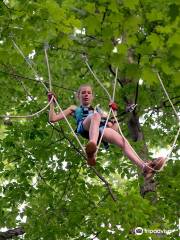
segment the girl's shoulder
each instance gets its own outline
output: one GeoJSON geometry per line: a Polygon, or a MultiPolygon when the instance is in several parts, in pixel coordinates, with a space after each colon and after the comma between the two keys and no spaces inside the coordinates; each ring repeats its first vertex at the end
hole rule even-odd
{"type": "Polygon", "coordinates": [[[78,107],[75,105],[71,105],[71,106],[67,108],[70,110],[71,114],[75,114],[74,113],[78,107]]]}

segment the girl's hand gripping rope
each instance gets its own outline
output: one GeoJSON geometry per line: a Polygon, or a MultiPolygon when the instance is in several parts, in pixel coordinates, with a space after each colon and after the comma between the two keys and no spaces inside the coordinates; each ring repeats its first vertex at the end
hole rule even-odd
{"type": "Polygon", "coordinates": [[[109,104],[109,107],[112,108],[113,111],[117,111],[118,109],[118,105],[114,102],[111,101],[109,104]]]}
{"type": "Polygon", "coordinates": [[[57,101],[57,98],[56,95],[53,92],[48,92],[47,96],[48,96],[48,102],[50,102],[53,97],[53,103],[55,103],[55,100],[57,101]],[[54,100],[54,99],[56,99],[54,100]]]}

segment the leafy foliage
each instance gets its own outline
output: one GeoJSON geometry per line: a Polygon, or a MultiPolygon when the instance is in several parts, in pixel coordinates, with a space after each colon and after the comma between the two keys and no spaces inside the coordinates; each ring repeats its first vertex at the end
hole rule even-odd
{"type": "MultiPolygon", "coordinates": [[[[86,54],[94,71],[111,93],[114,74],[115,67],[119,68],[118,80],[119,84],[116,90],[116,98],[121,112],[125,110],[126,103],[125,99],[135,102],[136,89],[139,78],[143,79],[143,84],[139,86],[137,115],[145,118],[142,128],[149,151],[148,157],[152,157],[152,150],[169,147],[177,131],[177,121],[169,104],[161,89],[156,73],[159,72],[175,106],[179,103],[179,53],[180,49],[179,40],[179,2],[174,0],[130,0],[100,0],[96,1],[70,0],[38,0],[34,1],[10,0],[0,2],[0,57],[0,86],[1,103],[0,114],[24,115],[36,112],[47,104],[46,92],[34,73],[13,45],[12,39],[21,48],[27,60],[32,60],[28,56],[35,51],[33,59],[33,66],[48,88],[48,75],[43,48],[45,43],[49,44],[48,54],[53,82],[53,89],[59,97],[59,102],[64,108],[77,102],[74,93],[80,84],[88,82],[92,84],[96,93],[95,104],[100,103],[106,109],[108,105],[108,99],[88,70],[82,58],[82,54],[86,54]]],[[[53,126],[48,123],[48,113],[46,112],[31,120],[1,120],[0,125],[1,140],[0,183],[1,188],[0,199],[0,227],[13,228],[17,226],[23,226],[26,233],[23,239],[95,239],[95,235],[99,239],[147,239],[151,237],[159,239],[158,235],[147,233],[137,237],[132,231],[137,227],[141,227],[145,229],[177,229],[173,234],[163,235],[163,239],[177,239],[178,235],[177,228],[178,220],[179,186],[178,182],[180,169],[177,146],[174,150],[173,155],[167,166],[156,178],[157,184],[156,193],[148,193],[143,199],[139,192],[139,188],[142,179],[138,176],[137,169],[123,155],[116,147],[111,146],[110,152],[99,152],[96,169],[110,182],[118,201],[113,202],[107,190],[91,169],[87,167],[78,146],[64,121],[53,126]],[[19,208],[24,203],[24,209],[19,208]]],[[[131,114],[127,114],[122,116],[121,123],[124,134],[130,138],[127,123],[131,114]]],[[[135,149],[141,154],[144,147],[144,142],[131,143],[135,149]]]]}

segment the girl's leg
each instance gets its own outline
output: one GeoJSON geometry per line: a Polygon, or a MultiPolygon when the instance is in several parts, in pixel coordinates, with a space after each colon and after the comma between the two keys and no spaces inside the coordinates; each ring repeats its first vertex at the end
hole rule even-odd
{"type": "Polygon", "coordinates": [[[140,159],[138,157],[131,148],[127,142],[119,133],[114,130],[110,128],[106,128],[104,131],[103,140],[116,145],[121,148],[122,148],[126,156],[139,167],[142,169],[144,169],[144,162],[140,159]]]}
{"type": "Polygon", "coordinates": [[[89,131],[89,142],[86,146],[87,162],[90,166],[95,166],[96,162],[95,158],[97,147],[97,142],[99,135],[99,127],[101,119],[101,117],[99,113],[94,113],[86,118],[83,122],[83,126],[85,130],[89,131]]]}
{"type": "Polygon", "coordinates": [[[99,113],[95,113],[91,115],[86,118],[83,122],[83,126],[85,130],[89,131],[89,138],[90,142],[94,142],[92,143],[97,144],[97,142],[99,135],[99,127],[101,119],[101,117],[99,113]]]}

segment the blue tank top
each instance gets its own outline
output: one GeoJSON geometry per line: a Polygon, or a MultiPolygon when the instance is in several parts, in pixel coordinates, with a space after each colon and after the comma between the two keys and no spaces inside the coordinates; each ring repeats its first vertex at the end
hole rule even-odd
{"type": "Polygon", "coordinates": [[[94,108],[92,106],[88,107],[80,106],[81,107],[77,107],[74,113],[74,116],[76,120],[77,124],[78,125],[80,121],[84,120],[88,115],[94,113],[94,108]]]}

